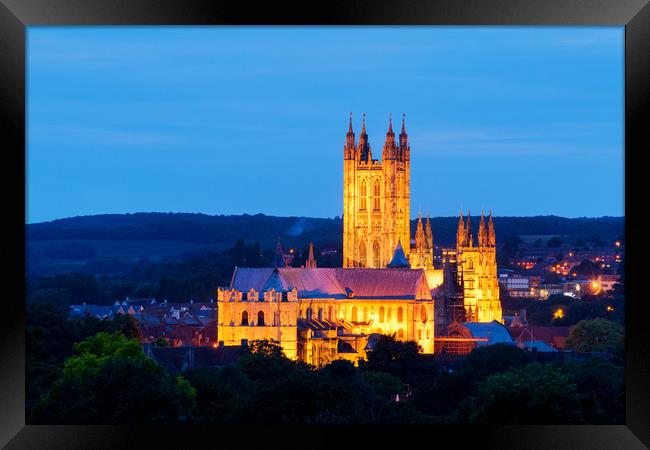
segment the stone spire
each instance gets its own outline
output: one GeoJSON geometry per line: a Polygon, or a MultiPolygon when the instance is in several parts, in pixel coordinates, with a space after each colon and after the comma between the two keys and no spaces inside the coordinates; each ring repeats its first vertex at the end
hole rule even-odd
{"type": "Polygon", "coordinates": [[[368,140],[368,136],[366,132],[365,122],[365,118],[366,114],[364,112],[362,122],[362,130],[360,136],[359,145],[358,147],[361,161],[371,161],[372,159],[371,149],[368,140]]]}
{"type": "Polygon", "coordinates": [[[423,227],[421,212],[418,212],[418,219],[415,237],[416,250],[419,254],[420,251],[425,249],[426,242],[423,227]]]}
{"type": "Polygon", "coordinates": [[[314,255],[314,251],[313,242],[310,242],[309,247],[309,255],[305,265],[306,268],[311,269],[315,269],[316,267],[316,261],[314,255]]]}
{"type": "Polygon", "coordinates": [[[346,135],[346,141],[344,147],[344,159],[355,159],[356,144],[355,140],[355,136],[352,125],[352,113],[350,113],[349,126],[348,131],[346,135]]]}
{"type": "Polygon", "coordinates": [[[276,247],[276,249],[273,260],[273,266],[277,268],[282,268],[286,267],[286,258],[280,241],[280,237],[278,237],[278,241],[276,247]]]}
{"type": "Polygon", "coordinates": [[[473,246],[473,238],[471,226],[471,213],[469,209],[468,211],[468,215],[466,227],[466,241],[465,245],[471,247],[473,246]]]}
{"type": "Polygon", "coordinates": [[[459,221],[457,231],[457,247],[461,247],[465,245],[465,240],[466,236],[465,231],[464,221],[462,213],[462,209],[459,216],[459,221]]]}
{"type": "Polygon", "coordinates": [[[399,136],[399,149],[398,153],[399,159],[405,161],[410,159],[410,145],[408,142],[408,136],[405,129],[405,113],[402,116],[402,125],[401,132],[399,136]]]}
{"type": "Polygon", "coordinates": [[[433,240],[431,226],[429,214],[427,211],[426,225],[425,228],[425,234],[426,244],[427,250],[433,250],[433,240]]]}
{"type": "Polygon", "coordinates": [[[487,242],[489,246],[494,247],[496,246],[496,239],[494,227],[493,223],[491,210],[490,210],[488,223],[487,238],[487,242]]]}
{"type": "Polygon", "coordinates": [[[480,222],[478,232],[478,245],[481,247],[486,247],[487,245],[487,235],[486,224],[484,218],[484,214],[483,210],[482,210],[480,222]]]}
{"type": "Polygon", "coordinates": [[[386,136],[385,145],[384,143],[382,158],[383,160],[390,159],[395,159],[397,155],[397,148],[395,142],[395,135],[392,129],[392,112],[389,119],[389,127],[386,136]]]}

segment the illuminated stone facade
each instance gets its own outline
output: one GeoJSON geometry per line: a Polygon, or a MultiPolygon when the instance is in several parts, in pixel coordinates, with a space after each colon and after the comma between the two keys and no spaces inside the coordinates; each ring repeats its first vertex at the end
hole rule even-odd
{"type": "Polygon", "coordinates": [[[469,214],[465,223],[461,212],[457,231],[456,260],[459,267],[459,274],[462,278],[464,301],[466,312],[466,321],[471,322],[490,322],[494,320],[503,323],[501,304],[500,300],[496,258],[496,237],[491,212],[487,224],[482,213],[476,243],[472,231],[471,218],[469,214]]]}
{"type": "Polygon", "coordinates": [[[319,367],[335,359],[347,359],[357,364],[371,349],[377,334],[394,334],[399,341],[416,341],[425,353],[433,353],[435,329],[446,330],[450,323],[502,321],[496,262],[496,239],[491,213],[487,224],[482,214],[476,242],[472,233],[470,217],[465,224],[461,212],[455,249],[443,249],[443,265],[437,270],[434,266],[434,245],[429,215],[424,224],[419,213],[413,247],[410,236],[410,149],[403,119],[401,132],[397,144],[390,119],[381,161],[374,160],[366,132],[364,115],[359,142],[355,140],[351,117],[344,150],[343,268],[317,268],[312,245],[304,268],[288,268],[279,243],[273,268],[235,268],[229,289],[218,289],[218,338],[224,345],[233,346],[255,339],[274,339],[280,342],[287,356],[319,367]]]}
{"type": "Polygon", "coordinates": [[[390,121],[382,154],[382,160],[372,159],[372,149],[368,141],[364,116],[361,133],[357,144],[353,130],[351,117],[344,147],[344,160],[343,263],[343,267],[384,268],[390,261],[398,242],[401,242],[408,258],[410,251],[410,147],[403,119],[398,143],[392,128],[392,117],[390,121]]]}
{"type": "Polygon", "coordinates": [[[274,339],[280,342],[287,356],[319,367],[335,359],[346,359],[356,363],[366,357],[366,352],[371,346],[369,339],[372,334],[395,334],[398,340],[418,342],[424,353],[434,353],[434,302],[423,270],[404,269],[264,268],[236,268],[229,289],[218,289],[218,336],[225,346],[241,345],[243,340],[274,339]]]}

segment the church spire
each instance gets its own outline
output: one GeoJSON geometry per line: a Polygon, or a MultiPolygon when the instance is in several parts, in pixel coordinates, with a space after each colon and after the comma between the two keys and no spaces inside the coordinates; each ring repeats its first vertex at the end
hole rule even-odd
{"type": "Polygon", "coordinates": [[[427,247],[427,250],[433,250],[433,240],[431,226],[429,214],[429,212],[427,212],[426,224],[425,229],[425,235],[427,247]]]}
{"type": "Polygon", "coordinates": [[[421,211],[418,214],[418,219],[415,238],[416,242],[416,247],[419,251],[420,248],[424,249],[425,241],[425,237],[423,227],[421,211]]]}
{"type": "Polygon", "coordinates": [[[316,261],[314,255],[314,249],[313,242],[310,242],[309,247],[309,255],[305,265],[306,268],[312,269],[316,268],[316,261]]]}
{"type": "Polygon", "coordinates": [[[402,127],[401,132],[399,136],[399,151],[400,159],[405,160],[410,159],[410,146],[408,142],[408,136],[405,129],[405,113],[402,116],[402,127]]]}
{"type": "Polygon", "coordinates": [[[392,112],[389,119],[389,125],[383,150],[382,159],[384,160],[391,159],[395,159],[397,152],[397,148],[395,142],[395,137],[394,133],[392,129],[392,112]]]}
{"type": "Polygon", "coordinates": [[[370,162],[372,159],[371,149],[368,140],[368,136],[366,132],[365,121],[366,113],[363,113],[362,126],[359,143],[360,160],[370,162]]]}
{"type": "Polygon", "coordinates": [[[486,224],[484,218],[484,211],[482,210],[480,222],[478,232],[478,246],[483,247],[487,246],[487,235],[486,224]]]}
{"type": "Polygon", "coordinates": [[[286,267],[286,258],[281,244],[280,237],[278,237],[275,254],[273,259],[273,263],[274,267],[278,268],[282,268],[286,267]]]}
{"type": "Polygon", "coordinates": [[[350,112],[349,126],[348,131],[346,135],[346,140],[344,148],[344,159],[355,159],[355,146],[356,144],[355,139],[355,135],[353,130],[352,121],[352,112],[350,112]]]}
{"type": "Polygon", "coordinates": [[[471,213],[469,209],[468,211],[468,215],[466,229],[466,246],[472,247],[473,245],[473,238],[471,226],[471,213]]]}
{"type": "Polygon", "coordinates": [[[457,247],[463,247],[465,244],[465,229],[463,215],[461,210],[460,212],[458,225],[457,232],[457,247]]]}
{"type": "Polygon", "coordinates": [[[489,216],[488,225],[487,238],[487,242],[489,246],[494,247],[496,246],[496,240],[494,227],[492,217],[492,213],[490,209],[489,216]]]}

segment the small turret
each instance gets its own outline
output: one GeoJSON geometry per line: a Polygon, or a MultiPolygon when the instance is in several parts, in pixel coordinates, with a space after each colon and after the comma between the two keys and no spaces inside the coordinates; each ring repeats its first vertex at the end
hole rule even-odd
{"type": "Polygon", "coordinates": [[[282,268],[286,267],[286,258],[280,241],[280,237],[278,237],[278,243],[277,241],[276,249],[273,260],[273,266],[277,268],[282,268]]]}
{"type": "Polygon", "coordinates": [[[493,223],[491,210],[490,210],[488,223],[487,238],[487,244],[492,247],[496,247],[496,239],[494,227],[493,223]]]}
{"type": "Polygon", "coordinates": [[[384,160],[391,159],[395,159],[397,156],[397,148],[395,142],[395,135],[392,129],[392,112],[389,119],[389,125],[383,150],[382,159],[384,160]]]}
{"type": "Polygon", "coordinates": [[[465,244],[466,235],[464,221],[462,213],[461,209],[459,217],[459,221],[457,231],[457,247],[459,248],[464,246],[465,244]]]}
{"type": "Polygon", "coordinates": [[[309,255],[305,265],[306,268],[311,269],[315,269],[316,267],[316,261],[314,255],[314,251],[313,242],[310,242],[309,247],[309,255]]]}
{"type": "Polygon", "coordinates": [[[484,213],[482,210],[478,233],[478,245],[481,247],[486,247],[487,245],[487,231],[485,222],[484,217],[484,213]]]}
{"type": "Polygon", "coordinates": [[[358,149],[360,161],[364,161],[369,162],[372,160],[372,155],[370,145],[368,141],[368,136],[366,132],[365,123],[365,118],[366,114],[364,112],[362,122],[362,130],[360,136],[359,144],[358,149]]]}
{"type": "Polygon", "coordinates": [[[399,136],[399,145],[398,158],[403,161],[410,160],[410,146],[408,142],[408,136],[405,129],[405,114],[403,114],[402,127],[401,132],[399,136]]]}
{"type": "Polygon", "coordinates": [[[352,113],[350,113],[349,126],[348,131],[346,135],[346,140],[344,148],[344,159],[355,159],[355,145],[356,147],[355,139],[355,135],[353,131],[352,122],[352,113]]]}
{"type": "Polygon", "coordinates": [[[466,237],[465,246],[470,247],[474,246],[473,245],[473,238],[471,226],[471,213],[469,209],[468,211],[468,215],[466,227],[466,237]]]}
{"type": "Polygon", "coordinates": [[[422,219],[421,213],[418,213],[418,220],[416,230],[415,239],[416,251],[418,254],[425,249],[426,242],[425,240],[425,236],[423,228],[422,219]]]}
{"type": "Polygon", "coordinates": [[[425,234],[426,246],[427,250],[433,250],[433,240],[431,226],[429,214],[427,211],[427,216],[425,230],[425,234]]]}

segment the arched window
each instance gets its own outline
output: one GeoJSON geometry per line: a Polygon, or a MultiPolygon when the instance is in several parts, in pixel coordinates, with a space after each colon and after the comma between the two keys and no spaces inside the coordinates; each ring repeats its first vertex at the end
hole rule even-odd
{"type": "Polygon", "coordinates": [[[367,197],[367,188],[366,181],[365,179],[361,181],[360,192],[360,210],[366,210],[367,208],[367,203],[366,205],[367,197]]]}
{"type": "Polygon", "coordinates": [[[368,311],[367,307],[364,307],[363,310],[363,321],[366,322],[368,321],[368,311]]]}
{"type": "Polygon", "coordinates": [[[381,191],[380,184],[379,180],[376,180],[374,186],[373,205],[373,209],[376,211],[380,210],[380,193],[381,191]]]}
{"type": "Polygon", "coordinates": [[[366,267],[367,265],[367,261],[366,246],[364,241],[361,241],[359,247],[359,263],[360,267],[366,267]]]}
{"type": "Polygon", "coordinates": [[[387,308],[386,317],[386,322],[390,323],[391,321],[392,312],[392,308],[390,307],[387,308]]]}
{"type": "Polygon", "coordinates": [[[379,310],[379,323],[384,323],[385,315],[385,311],[383,305],[379,310]]]}
{"type": "Polygon", "coordinates": [[[280,326],[281,324],[280,312],[275,312],[274,315],[274,326],[280,326]]]}
{"type": "Polygon", "coordinates": [[[358,322],[358,310],[356,306],[353,306],[351,312],[351,321],[354,322],[358,322]]]}
{"type": "Polygon", "coordinates": [[[427,313],[425,305],[421,305],[420,311],[421,319],[423,323],[427,321],[427,313]]]}
{"type": "Polygon", "coordinates": [[[242,314],[241,325],[248,325],[248,313],[247,311],[243,311],[242,314]]]}
{"type": "Polygon", "coordinates": [[[331,321],[333,320],[332,310],[332,306],[329,306],[328,309],[328,320],[331,321]]]}
{"type": "Polygon", "coordinates": [[[264,320],[264,312],[260,310],[257,315],[257,326],[263,326],[265,325],[264,320]]]}
{"type": "Polygon", "coordinates": [[[373,267],[376,268],[380,268],[381,263],[380,258],[380,245],[379,243],[376,239],[373,244],[373,267]]]}
{"type": "Polygon", "coordinates": [[[469,270],[473,270],[474,268],[474,263],[472,258],[470,258],[468,262],[468,268],[469,270]]]}
{"type": "Polygon", "coordinates": [[[403,339],[404,337],[404,330],[401,328],[400,328],[397,333],[398,339],[403,339]]]}
{"type": "Polygon", "coordinates": [[[322,321],[323,319],[323,310],[324,309],[320,308],[319,307],[317,316],[319,321],[322,321]]]}
{"type": "Polygon", "coordinates": [[[397,312],[397,322],[399,323],[403,323],[403,309],[402,307],[398,307],[397,312]]]}
{"type": "Polygon", "coordinates": [[[311,321],[313,314],[312,308],[307,308],[306,313],[306,319],[311,321]]]}

